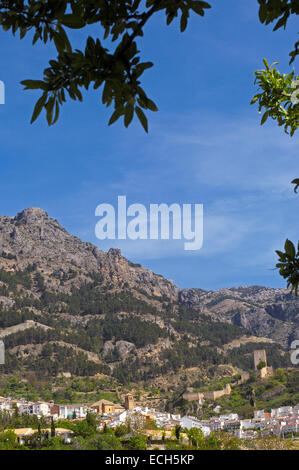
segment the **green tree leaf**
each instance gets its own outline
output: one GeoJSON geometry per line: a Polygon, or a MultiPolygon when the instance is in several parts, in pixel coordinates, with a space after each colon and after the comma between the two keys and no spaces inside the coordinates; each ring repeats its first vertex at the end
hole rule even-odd
{"type": "Polygon", "coordinates": [[[148,132],[148,123],[147,119],[145,115],[140,107],[136,106],[135,108],[135,112],[141,124],[146,132],[148,132]]]}
{"type": "Polygon", "coordinates": [[[86,23],[85,22],[83,18],[78,15],[72,14],[67,14],[62,17],[61,22],[63,25],[69,27],[67,28],[75,29],[79,29],[84,27],[86,23]]]}
{"type": "Polygon", "coordinates": [[[35,121],[40,114],[43,107],[47,99],[47,93],[44,93],[39,99],[36,104],[34,108],[34,109],[31,120],[31,124],[35,121]]]}

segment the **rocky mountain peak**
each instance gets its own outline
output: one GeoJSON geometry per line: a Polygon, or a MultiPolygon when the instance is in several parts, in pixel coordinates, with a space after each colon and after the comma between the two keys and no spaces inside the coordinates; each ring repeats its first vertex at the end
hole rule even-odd
{"type": "Polygon", "coordinates": [[[0,217],[0,268],[5,269],[23,270],[34,263],[43,277],[45,285],[49,291],[70,293],[73,287],[78,287],[94,280],[95,276],[99,275],[102,279],[102,286],[109,286],[110,290],[117,291],[125,288],[136,289],[139,296],[142,289],[148,296],[161,297],[168,297],[176,301],[179,289],[171,282],[138,265],[131,263],[121,254],[121,250],[117,248],[111,248],[106,254],[94,245],[82,241],[78,238],[70,234],[60,225],[58,221],[50,217],[42,208],[30,207],[17,214],[14,218],[6,217],[0,217]]]}
{"type": "Polygon", "coordinates": [[[28,224],[37,224],[45,219],[49,217],[46,211],[40,208],[36,207],[31,207],[26,209],[25,209],[16,215],[15,220],[17,221],[21,221],[28,224]]]}

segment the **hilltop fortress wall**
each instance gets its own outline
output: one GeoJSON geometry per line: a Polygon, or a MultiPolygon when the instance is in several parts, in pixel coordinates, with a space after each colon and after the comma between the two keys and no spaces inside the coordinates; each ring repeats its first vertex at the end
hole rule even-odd
{"type": "Polygon", "coordinates": [[[185,393],[183,394],[183,398],[188,401],[198,401],[204,399],[209,399],[214,400],[224,395],[230,395],[231,391],[231,385],[227,384],[224,389],[216,391],[208,391],[200,393],[185,393]]]}

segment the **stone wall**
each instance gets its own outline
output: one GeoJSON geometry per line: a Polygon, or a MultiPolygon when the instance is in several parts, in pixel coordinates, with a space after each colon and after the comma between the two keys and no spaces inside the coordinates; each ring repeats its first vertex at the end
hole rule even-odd
{"type": "Polygon", "coordinates": [[[208,391],[200,393],[185,393],[183,394],[183,398],[188,401],[198,401],[204,399],[208,399],[215,400],[220,397],[224,395],[230,395],[231,391],[231,387],[230,384],[227,384],[224,389],[216,391],[208,391]]]}

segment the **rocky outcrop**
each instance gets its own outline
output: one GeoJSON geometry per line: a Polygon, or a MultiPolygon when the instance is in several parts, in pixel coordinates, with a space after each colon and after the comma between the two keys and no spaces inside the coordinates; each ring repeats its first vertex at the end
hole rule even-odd
{"type": "Polygon", "coordinates": [[[14,306],[15,302],[14,300],[8,297],[2,296],[0,296],[0,308],[4,309],[3,310],[11,308],[14,306]]]}
{"type": "Polygon", "coordinates": [[[122,359],[126,358],[128,356],[133,352],[137,349],[136,348],[134,344],[130,342],[121,340],[120,340],[115,343],[112,341],[106,341],[103,348],[103,353],[104,357],[107,357],[111,355],[116,349],[118,356],[122,359]]]}

